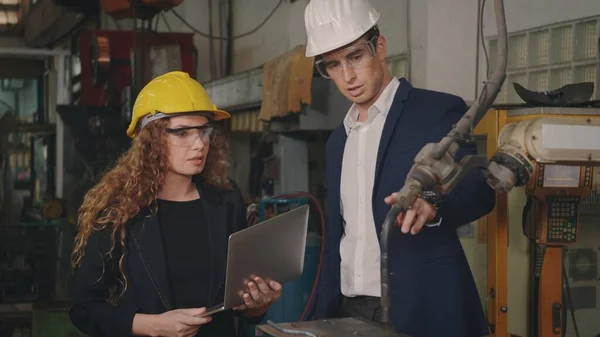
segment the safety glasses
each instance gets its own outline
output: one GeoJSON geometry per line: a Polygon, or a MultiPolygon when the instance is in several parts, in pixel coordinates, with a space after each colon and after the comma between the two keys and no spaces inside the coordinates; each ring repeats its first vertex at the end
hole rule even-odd
{"type": "Polygon", "coordinates": [[[368,67],[376,54],[376,43],[378,36],[374,36],[369,41],[349,47],[327,56],[327,59],[321,58],[315,62],[315,66],[322,77],[335,80],[341,77],[345,69],[349,68],[355,70],[362,69],[368,67]]]}
{"type": "Polygon", "coordinates": [[[215,132],[215,126],[211,124],[206,124],[201,126],[187,127],[177,128],[173,129],[168,127],[166,130],[170,144],[180,147],[190,147],[199,139],[205,144],[209,144],[212,140],[214,136],[215,132]]]}

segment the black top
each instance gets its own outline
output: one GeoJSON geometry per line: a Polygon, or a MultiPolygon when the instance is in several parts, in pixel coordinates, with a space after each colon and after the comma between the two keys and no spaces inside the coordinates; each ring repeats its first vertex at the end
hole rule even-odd
{"type": "Polygon", "coordinates": [[[211,271],[211,254],[209,234],[200,199],[182,202],[162,200],[158,200],[158,215],[167,265],[167,272],[175,308],[200,308],[208,305],[208,293],[211,271]]]}
{"type": "MultiPolygon", "coordinates": [[[[167,270],[167,274],[173,299],[174,309],[210,307],[209,298],[212,297],[208,289],[214,273],[212,264],[211,245],[209,227],[203,211],[201,199],[181,202],[176,201],[158,200],[158,218],[161,230],[167,270]]],[[[230,317],[222,312],[212,316],[213,320],[209,324],[201,326],[196,337],[211,336],[233,336],[233,332],[230,317]]],[[[222,297],[222,292],[218,293],[222,297]]]]}

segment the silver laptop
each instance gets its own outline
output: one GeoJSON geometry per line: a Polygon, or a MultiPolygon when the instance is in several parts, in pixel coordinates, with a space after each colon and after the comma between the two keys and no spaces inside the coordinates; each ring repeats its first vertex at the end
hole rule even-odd
{"type": "Polygon", "coordinates": [[[250,275],[255,275],[265,279],[270,279],[282,284],[297,278],[301,276],[303,272],[309,213],[309,205],[303,205],[250,227],[230,235],[229,240],[226,273],[224,302],[208,309],[202,316],[208,316],[224,310],[229,310],[244,303],[240,294],[247,291],[244,281],[248,281],[250,275]]]}

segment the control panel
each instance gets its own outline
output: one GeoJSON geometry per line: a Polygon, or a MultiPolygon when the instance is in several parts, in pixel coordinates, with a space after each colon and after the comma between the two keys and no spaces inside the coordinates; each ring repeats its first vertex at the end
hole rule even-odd
{"type": "Polygon", "coordinates": [[[581,200],[580,196],[546,196],[546,202],[548,206],[548,218],[546,236],[546,242],[550,244],[573,244],[577,242],[578,212],[578,207],[581,200]]]}
{"type": "Polygon", "coordinates": [[[588,197],[591,190],[592,167],[579,165],[562,165],[538,163],[534,175],[534,179],[531,179],[527,189],[528,194],[532,195],[537,202],[538,215],[536,222],[536,239],[538,243],[558,246],[578,244],[578,222],[581,202],[588,197]]]}

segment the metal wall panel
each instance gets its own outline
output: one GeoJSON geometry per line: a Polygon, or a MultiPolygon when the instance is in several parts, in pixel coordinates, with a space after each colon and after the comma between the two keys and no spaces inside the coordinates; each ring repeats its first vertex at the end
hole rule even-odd
{"type": "Polygon", "coordinates": [[[244,109],[260,107],[262,101],[263,87],[263,72],[262,68],[257,68],[249,71],[234,75],[218,80],[206,83],[204,85],[214,104],[219,108],[228,111],[240,110],[244,109]]]}

